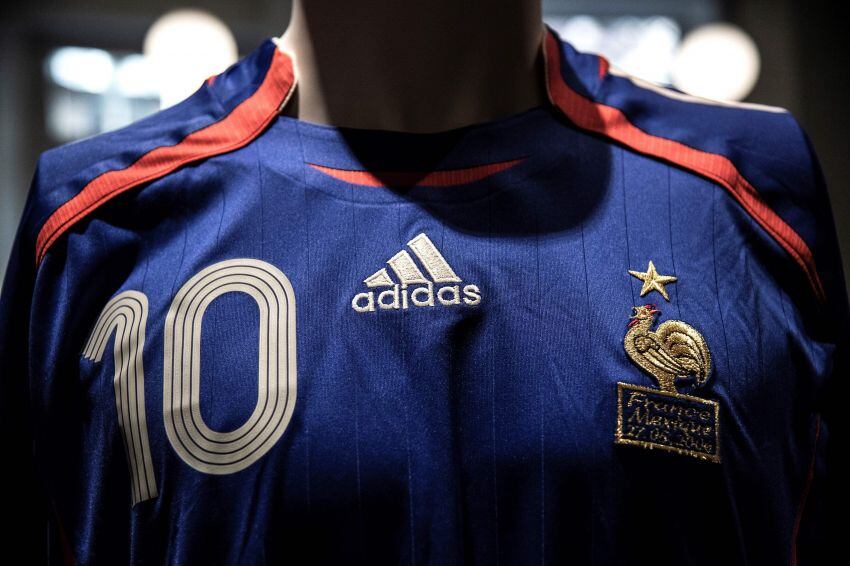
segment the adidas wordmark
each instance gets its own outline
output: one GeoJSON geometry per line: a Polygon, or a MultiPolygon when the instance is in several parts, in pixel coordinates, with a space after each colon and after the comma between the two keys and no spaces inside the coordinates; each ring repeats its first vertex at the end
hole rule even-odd
{"type": "Polygon", "coordinates": [[[475,306],[481,302],[481,293],[477,285],[471,284],[461,285],[462,281],[426,234],[421,233],[406,243],[428,274],[427,278],[409,252],[403,249],[386,262],[399,281],[394,281],[387,269],[382,268],[362,281],[372,290],[361,292],[352,297],[351,306],[356,312],[365,313],[381,310],[406,309],[410,307],[432,307],[438,304],[448,306],[464,304],[475,306]]]}

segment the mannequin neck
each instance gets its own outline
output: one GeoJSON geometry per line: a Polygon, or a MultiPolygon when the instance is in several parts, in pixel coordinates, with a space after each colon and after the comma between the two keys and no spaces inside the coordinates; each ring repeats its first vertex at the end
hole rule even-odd
{"type": "Polygon", "coordinates": [[[504,0],[496,7],[487,0],[437,0],[426,2],[402,2],[386,0],[359,0],[351,3],[332,0],[294,0],[291,22],[279,40],[279,47],[293,57],[298,88],[283,113],[301,120],[327,125],[412,132],[434,132],[494,120],[547,102],[541,49],[544,33],[539,0],[504,0]]]}

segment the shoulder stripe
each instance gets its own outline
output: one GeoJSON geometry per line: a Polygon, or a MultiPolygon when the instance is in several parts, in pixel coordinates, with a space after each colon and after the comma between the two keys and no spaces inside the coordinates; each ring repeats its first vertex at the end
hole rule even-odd
{"type": "Polygon", "coordinates": [[[571,122],[583,129],[605,136],[641,153],[659,158],[692,171],[716,182],[728,190],[757,223],[762,226],[802,269],[818,300],[825,303],[825,293],[817,271],[811,250],[799,234],[770,208],[754,187],[740,172],[730,159],[722,155],[695,149],[677,141],[649,134],[635,126],[621,110],[587,98],[570,87],[561,74],[561,56],[558,38],[548,29],[544,51],[547,92],[551,102],[561,110],[571,122]]]}
{"type": "Polygon", "coordinates": [[[255,92],[219,121],[193,132],[174,145],[158,147],[145,153],[131,165],[123,169],[107,171],[94,178],[77,194],[54,211],[42,225],[36,240],[36,267],[40,264],[52,244],[75,224],[108,200],[130,189],[168,174],[191,162],[232,151],[247,144],[261,133],[286,103],[294,90],[295,80],[293,68],[288,54],[277,48],[262,83],[255,92]]]}

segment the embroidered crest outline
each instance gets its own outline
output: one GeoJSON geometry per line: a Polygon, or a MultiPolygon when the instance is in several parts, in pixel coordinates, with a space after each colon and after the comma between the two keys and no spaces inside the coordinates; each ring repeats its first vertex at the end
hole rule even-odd
{"type": "Polygon", "coordinates": [[[706,461],[720,463],[720,418],[718,402],[678,392],[679,387],[690,384],[698,389],[704,387],[710,379],[712,366],[710,350],[702,334],[692,326],[680,320],[667,320],[652,330],[657,315],[661,314],[654,303],[634,307],[624,340],[624,347],[630,359],[654,379],[659,389],[618,382],[616,443],[663,450],[691,456],[706,461]]]}

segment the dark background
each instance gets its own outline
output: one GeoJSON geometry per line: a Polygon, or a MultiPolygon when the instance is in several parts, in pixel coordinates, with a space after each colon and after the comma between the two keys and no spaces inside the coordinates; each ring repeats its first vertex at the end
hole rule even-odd
{"type": "MultiPolygon", "coordinates": [[[[5,2],[0,11],[0,277],[2,273],[38,153],[55,144],[49,137],[45,123],[45,100],[44,59],[51,49],[64,45],[98,47],[110,50],[141,51],[143,39],[150,25],[162,14],[174,8],[193,7],[209,11],[226,22],[237,39],[240,55],[248,52],[267,37],[281,35],[288,23],[290,11],[289,0],[203,0],[188,4],[162,0],[32,0],[27,3],[5,2]]],[[[716,20],[732,22],[750,33],[760,50],[762,65],[759,81],[747,101],[785,107],[799,119],[814,142],[827,178],[844,259],[845,274],[850,272],[850,161],[847,138],[850,127],[848,92],[848,22],[832,2],[779,0],[544,0],[544,15],[590,14],[599,16],[618,15],[666,15],[676,20],[685,32],[699,24],[716,20]]]]}

